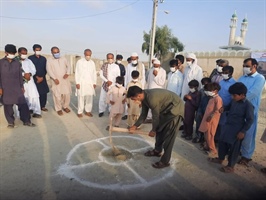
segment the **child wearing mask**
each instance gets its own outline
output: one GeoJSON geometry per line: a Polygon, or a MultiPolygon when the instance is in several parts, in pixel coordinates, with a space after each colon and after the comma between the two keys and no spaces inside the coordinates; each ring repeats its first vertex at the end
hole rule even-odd
{"type": "Polygon", "coordinates": [[[167,80],[167,85],[166,89],[175,93],[176,93],[180,98],[182,89],[183,81],[183,74],[181,73],[179,67],[183,64],[179,61],[174,59],[172,60],[171,60],[169,64],[170,66],[170,72],[168,73],[167,80]]]}
{"type": "MultiPolygon", "coordinates": [[[[129,98],[127,98],[127,102],[128,110],[127,109],[128,114],[127,121],[128,127],[129,127],[133,126],[139,117],[140,113],[141,105],[140,101],[138,104],[136,101],[132,100],[129,98]]],[[[137,86],[143,89],[143,87],[140,81],[138,80],[139,76],[139,72],[135,70],[134,72],[133,70],[131,74],[132,80],[128,83],[127,88],[127,92],[129,88],[133,86],[137,86]]]]}
{"type": "Polygon", "coordinates": [[[229,92],[231,95],[233,100],[231,102],[227,107],[224,107],[224,110],[228,110],[227,119],[223,127],[220,138],[219,142],[218,151],[218,157],[214,158],[210,158],[209,161],[222,164],[224,160],[226,155],[228,155],[228,162],[227,166],[222,166],[221,171],[226,173],[230,173],[234,172],[234,167],[237,161],[240,151],[241,143],[245,136],[246,132],[252,124],[254,119],[254,109],[252,104],[246,98],[247,89],[245,85],[241,82],[237,82],[229,87],[229,92]]]}
{"type": "Polygon", "coordinates": [[[206,84],[211,83],[211,79],[206,77],[201,80],[202,87],[203,86],[200,90],[200,96],[201,94],[200,103],[198,109],[196,113],[195,122],[196,120],[196,134],[192,141],[194,143],[203,143],[204,141],[204,134],[202,132],[198,131],[200,125],[204,114],[209,100],[210,98],[210,96],[208,96],[205,94],[204,87],[206,84]]]}
{"type": "MultiPolygon", "coordinates": [[[[124,79],[122,76],[118,76],[117,78],[116,76],[116,81],[115,85],[111,87],[108,91],[106,99],[106,103],[111,105],[109,117],[111,124],[111,118],[115,127],[119,127],[121,120],[123,112],[124,114],[124,110],[126,99],[126,90],[124,86],[123,88],[124,79]]],[[[109,126],[107,126],[106,130],[109,130],[109,126]]]]}
{"type": "Polygon", "coordinates": [[[204,151],[205,149],[207,154],[208,153],[210,157],[216,156],[217,155],[217,151],[215,145],[214,138],[218,124],[220,117],[220,110],[223,106],[221,97],[218,94],[219,89],[220,91],[220,87],[218,83],[210,83],[206,85],[205,84],[204,88],[206,95],[211,97],[207,105],[206,110],[202,119],[202,121],[199,128],[199,131],[204,133],[205,142],[204,151]]]}
{"type": "Polygon", "coordinates": [[[195,117],[195,113],[198,108],[200,101],[201,96],[199,90],[198,92],[199,82],[196,80],[191,80],[188,84],[190,92],[186,95],[185,95],[183,99],[185,102],[184,121],[183,120],[184,127],[184,131],[181,137],[187,139],[185,140],[190,140],[192,139],[193,131],[193,126],[195,117]]]}
{"type": "MultiPolygon", "coordinates": [[[[221,80],[219,84],[221,88],[218,93],[219,95],[222,99],[223,103],[223,107],[225,107],[229,105],[231,101],[232,100],[231,95],[229,92],[229,87],[235,83],[236,82],[232,76],[234,71],[234,68],[231,66],[226,66],[222,68],[222,74],[223,80],[221,80]]],[[[226,111],[221,114],[218,126],[216,131],[215,138],[215,143],[219,143],[218,142],[220,136],[221,130],[224,125],[226,120],[227,113],[226,111]]]]}

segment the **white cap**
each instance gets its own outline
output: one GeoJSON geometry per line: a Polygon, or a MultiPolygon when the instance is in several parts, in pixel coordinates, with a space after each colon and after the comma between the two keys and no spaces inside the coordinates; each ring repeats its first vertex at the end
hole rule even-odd
{"type": "Polygon", "coordinates": [[[186,58],[190,58],[195,60],[196,59],[196,55],[193,53],[187,53],[186,58]]]}
{"type": "Polygon", "coordinates": [[[133,57],[138,57],[138,54],[135,52],[134,52],[130,55],[133,57]]]}
{"type": "Polygon", "coordinates": [[[154,64],[161,64],[159,60],[157,59],[155,59],[153,63],[154,64]]]}

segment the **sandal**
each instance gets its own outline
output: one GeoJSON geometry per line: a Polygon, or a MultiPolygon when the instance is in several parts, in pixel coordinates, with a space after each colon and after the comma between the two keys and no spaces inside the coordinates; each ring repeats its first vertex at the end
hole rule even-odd
{"type": "Polygon", "coordinates": [[[69,114],[70,110],[69,108],[63,108],[63,112],[64,110],[67,114],[68,112],[69,114]]]}
{"type": "Polygon", "coordinates": [[[223,160],[221,160],[217,157],[213,158],[209,157],[208,160],[209,161],[213,163],[222,164],[223,160]]]}
{"type": "Polygon", "coordinates": [[[249,164],[248,163],[253,159],[244,158],[246,157],[241,157],[241,158],[238,162],[238,164],[244,165],[248,167],[249,167],[249,164]]]}
{"type": "Polygon", "coordinates": [[[262,168],[260,171],[265,174],[266,174],[266,168],[262,168]]]}
{"type": "Polygon", "coordinates": [[[156,156],[157,157],[161,157],[161,152],[158,152],[154,149],[152,150],[147,151],[144,155],[148,157],[156,156]]]}
{"type": "Polygon", "coordinates": [[[233,173],[234,172],[234,168],[233,167],[225,166],[223,167],[219,170],[225,173],[233,173]]]}
{"type": "Polygon", "coordinates": [[[168,163],[166,164],[160,161],[158,162],[157,162],[151,165],[154,166],[152,167],[159,169],[164,168],[170,166],[170,164],[168,163]]]}

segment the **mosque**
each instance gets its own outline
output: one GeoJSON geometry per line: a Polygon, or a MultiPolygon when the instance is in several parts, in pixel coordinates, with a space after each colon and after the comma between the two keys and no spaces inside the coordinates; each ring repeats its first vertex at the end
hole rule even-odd
{"type": "Polygon", "coordinates": [[[220,49],[233,50],[239,51],[240,50],[249,50],[251,49],[245,46],[244,47],[245,41],[245,39],[248,25],[248,21],[246,17],[242,20],[241,27],[240,32],[241,30],[241,32],[240,36],[234,36],[236,35],[237,19],[238,19],[236,13],[236,12],[232,15],[230,27],[229,42],[227,46],[223,46],[219,47],[220,49]]]}

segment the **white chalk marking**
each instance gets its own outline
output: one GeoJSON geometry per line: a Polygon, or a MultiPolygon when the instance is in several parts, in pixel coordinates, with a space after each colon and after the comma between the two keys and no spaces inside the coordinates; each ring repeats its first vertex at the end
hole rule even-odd
{"type": "MultiPolygon", "coordinates": [[[[163,169],[159,169],[161,170],[151,168],[151,170],[158,170],[157,174],[161,176],[161,177],[146,180],[142,177],[130,166],[130,163],[136,163],[132,158],[126,161],[114,163],[115,162],[109,162],[102,154],[103,151],[111,148],[101,141],[109,139],[109,137],[106,137],[98,139],[78,144],[69,152],[67,156],[66,163],[60,166],[58,170],[58,174],[63,175],[68,178],[73,179],[82,184],[86,186],[91,187],[103,189],[116,190],[127,190],[142,187],[140,188],[148,187],[159,182],[164,180],[172,176],[175,170],[175,165],[178,161],[176,159],[172,159],[170,167],[163,169]],[[84,168],[89,168],[88,169],[96,164],[101,164],[102,162],[111,166],[122,166],[129,170],[134,176],[139,183],[131,184],[127,184],[123,182],[106,184],[98,183],[92,181],[94,180],[85,180],[79,177],[75,173],[75,171],[80,169],[84,170],[84,168]],[[94,142],[100,143],[104,148],[100,152],[98,156],[99,161],[88,162],[90,163],[85,163],[77,165],[71,165],[70,159],[78,149],[83,146],[94,142]]],[[[152,143],[148,142],[141,138],[130,136],[113,136],[113,138],[124,138],[137,140],[145,143],[149,145],[152,143]]],[[[151,146],[147,146],[142,148],[137,149],[129,150],[123,146],[117,146],[123,149],[132,153],[137,152],[141,152],[146,149],[151,148],[151,146]]],[[[110,175],[109,180],[113,180],[113,175],[110,175]]],[[[155,177],[150,177],[153,178],[155,177]]]]}

